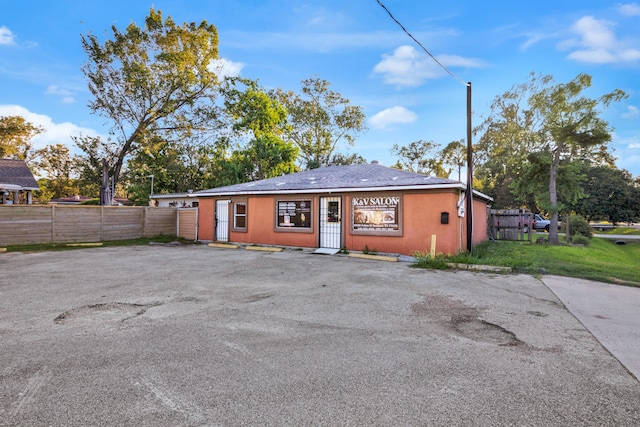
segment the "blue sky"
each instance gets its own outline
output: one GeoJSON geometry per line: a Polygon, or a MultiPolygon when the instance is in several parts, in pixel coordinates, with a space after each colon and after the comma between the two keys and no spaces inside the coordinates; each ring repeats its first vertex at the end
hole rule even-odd
{"type": "MultiPolygon", "coordinates": [[[[92,115],[86,104],[90,97],[81,68],[86,58],[81,48],[80,35],[91,32],[99,36],[109,36],[112,24],[123,30],[131,21],[142,25],[152,5],[179,23],[207,20],[218,28],[220,55],[228,72],[257,80],[265,87],[299,91],[303,79],[316,76],[332,83],[331,88],[365,110],[369,130],[359,136],[354,147],[340,149],[390,166],[396,161],[389,151],[394,144],[405,145],[417,140],[430,140],[443,145],[466,136],[466,85],[443,72],[398,26],[376,0],[321,1],[191,0],[152,1],[122,0],[95,3],[84,0],[4,2],[0,19],[0,115],[21,115],[48,130],[33,141],[38,147],[58,142],[72,146],[70,134],[106,135],[108,127],[102,118],[92,115]]],[[[489,2],[451,0],[444,2],[384,0],[384,4],[409,32],[463,82],[472,82],[473,125],[479,124],[494,97],[527,79],[531,72],[552,75],[557,82],[567,82],[581,72],[593,75],[593,85],[586,95],[596,97],[620,88],[630,96],[601,113],[615,129],[612,145],[618,166],[640,177],[640,3],[597,1],[520,2],[496,0],[489,2]]]]}

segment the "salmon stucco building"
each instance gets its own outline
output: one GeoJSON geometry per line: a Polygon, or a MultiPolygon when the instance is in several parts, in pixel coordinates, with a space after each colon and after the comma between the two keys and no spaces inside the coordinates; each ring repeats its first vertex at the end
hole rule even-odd
{"type": "MultiPolygon", "coordinates": [[[[391,168],[373,162],[369,164],[325,167],[263,180],[194,192],[193,196],[198,198],[198,238],[202,241],[211,241],[324,249],[329,252],[344,249],[352,251],[373,250],[380,252],[412,255],[417,251],[431,251],[434,243],[436,253],[453,254],[466,250],[465,184],[459,181],[432,177],[391,168]]],[[[487,208],[491,198],[474,191],[473,204],[473,244],[479,243],[487,238],[487,208]]]]}

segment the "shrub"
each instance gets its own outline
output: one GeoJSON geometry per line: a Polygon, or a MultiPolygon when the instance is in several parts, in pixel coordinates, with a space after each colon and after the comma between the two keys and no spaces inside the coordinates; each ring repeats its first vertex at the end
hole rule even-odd
{"type": "Polygon", "coordinates": [[[447,269],[451,268],[448,263],[449,263],[449,258],[443,254],[438,254],[434,257],[431,256],[429,252],[420,252],[418,251],[414,253],[415,262],[412,266],[420,268],[437,269],[447,269]]]}
{"type": "Polygon", "coordinates": [[[86,200],[80,203],[80,205],[100,205],[100,199],[98,198],[94,198],[92,199],[86,200]]]}
{"type": "Polygon", "coordinates": [[[572,214],[569,218],[569,237],[573,240],[574,236],[580,235],[589,239],[592,237],[592,231],[588,221],[583,217],[579,215],[572,214]]]}
{"type": "Polygon", "coordinates": [[[572,243],[574,244],[588,246],[590,242],[590,238],[581,234],[577,233],[579,234],[574,234],[572,237],[572,243]]]}
{"type": "Polygon", "coordinates": [[[363,254],[372,255],[377,255],[377,251],[375,249],[371,249],[366,245],[365,245],[362,251],[363,254]]]}

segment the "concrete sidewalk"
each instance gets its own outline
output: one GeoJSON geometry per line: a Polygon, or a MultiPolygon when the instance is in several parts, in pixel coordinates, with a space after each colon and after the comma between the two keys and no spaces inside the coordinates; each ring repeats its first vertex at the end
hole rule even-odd
{"type": "Polygon", "coordinates": [[[629,240],[640,240],[640,235],[626,234],[593,234],[593,237],[610,239],[629,240]]]}
{"type": "Polygon", "coordinates": [[[636,379],[640,379],[640,288],[621,286],[578,279],[556,276],[544,276],[543,282],[562,302],[571,313],[593,334],[596,339],[634,375],[636,379]]]}

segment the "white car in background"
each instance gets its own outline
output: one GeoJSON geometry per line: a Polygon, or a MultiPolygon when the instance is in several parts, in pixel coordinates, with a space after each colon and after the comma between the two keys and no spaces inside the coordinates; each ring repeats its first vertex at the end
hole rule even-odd
{"type": "MultiPolygon", "coordinates": [[[[547,232],[549,232],[550,228],[550,220],[544,218],[540,215],[535,213],[534,217],[533,228],[537,231],[543,230],[547,232]]],[[[562,228],[561,227],[561,223],[562,222],[558,221],[558,229],[562,228]]]]}

